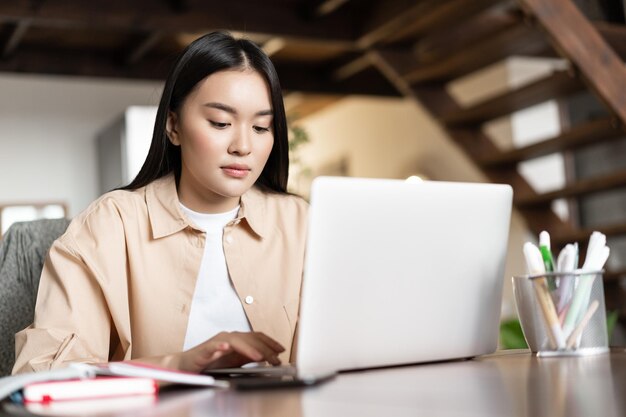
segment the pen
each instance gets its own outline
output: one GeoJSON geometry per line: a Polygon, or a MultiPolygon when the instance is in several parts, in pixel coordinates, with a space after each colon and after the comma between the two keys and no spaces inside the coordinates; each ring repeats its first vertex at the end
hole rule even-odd
{"type": "MultiPolygon", "coordinates": [[[[532,278],[537,300],[543,313],[544,320],[547,327],[547,332],[553,349],[565,349],[565,338],[563,334],[553,301],[548,288],[547,281],[545,277],[532,278]]],[[[541,254],[539,250],[534,244],[527,242],[523,248],[524,253],[529,271],[530,275],[540,275],[545,273],[545,267],[543,263],[541,254]]]]}

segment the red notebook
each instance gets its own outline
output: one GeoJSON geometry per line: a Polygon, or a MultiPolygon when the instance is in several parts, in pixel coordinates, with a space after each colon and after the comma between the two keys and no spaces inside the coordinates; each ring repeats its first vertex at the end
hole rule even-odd
{"type": "MultiPolygon", "coordinates": [[[[216,380],[210,376],[178,371],[134,362],[112,362],[104,364],[71,363],[67,367],[53,370],[23,374],[0,378],[0,401],[24,387],[42,383],[50,384],[61,387],[65,384],[78,379],[81,384],[87,384],[88,379],[102,379],[106,377],[130,378],[145,378],[158,381],[163,384],[167,383],[228,388],[229,382],[216,380]]],[[[87,393],[100,392],[93,388],[89,388],[87,393]]],[[[135,387],[136,382],[129,382],[131,387],[135,387]]],[[[101,384],[100,382],[92,381],[93,384],[101,384]]],[[[121,379],[116,380],[121,383],[121,379]]]]}
{"type": "Polygon", "coordinates": [[[23,397],[25,403],[48,403],[56,401],[69,401],[107,398],[142,395],[150,395],[155,396],[158,392],[158,386],[156,381],[150,378],[130,377],[99,377],[92,379],[74,379],[68,380],[32,383],[27,385],[23,388],[23,397]]]}

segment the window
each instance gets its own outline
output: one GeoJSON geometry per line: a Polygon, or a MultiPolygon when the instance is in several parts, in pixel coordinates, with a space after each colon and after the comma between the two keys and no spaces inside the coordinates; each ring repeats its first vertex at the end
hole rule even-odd
{"type": "Polygon", "coordinates": [[[13,223],[23,221],[28,221],[47,218],[48,219],[66,217],[68,211],[66,203],[58,202],[43,202],[41,203],[26,203],[0,204],[0,238],[5,234],[8,229],[13,223]]]}

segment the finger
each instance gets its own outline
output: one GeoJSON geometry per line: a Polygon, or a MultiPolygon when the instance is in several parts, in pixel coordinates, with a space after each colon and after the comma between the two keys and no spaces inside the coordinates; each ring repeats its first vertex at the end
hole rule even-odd
{"type": "Polygon", "coordinates": [[[253,345],[264,354],[264,359],[268,362],[273,365],[279,365],[282,364],[280,360],[277,355],[285,350],[282,345],[277,342],[271,338],[264,334],[259,332],[255,332],[250,335],[253,345]]]}
{"type": "Polygon", "coordinates": [[[225,352],[231,350],[230,344],[227,342],[220,342],[217,347],[218,350],[221,351],[225,352]]]}
{"type": "Polygon", "coordinates": [[[278,342],[261,332],[255,332],[254,334],[273,350],[278,353],[286,351],[285,350],[285,348],[278,342]]]}
{"type": "Polygon", "coordinates": [[[198,346],[199,353],[198,354],[198,359],[202,361],[208,361],[212,360],[213,355],[218,352],[225,353],[232,349],[229,343],[225,342],[211,341],[210,340],[198,346]]]}
{"type": "Polygon", "coordinates": [[[239,367],[251,362],[250,359],[247,358],[238,353],[233,351],[229,353],[225,353],[220,357],[216,360],[207,365],[207,369],[231,368],[235,367],[239,367]]]}
{"type": "Polygon", "coordinates": [[[275,366],[281,365],[281,360],[275,355],[272,356],[267,358],[266,357],[266,361],[272,365],[275,366]]]}
{"type": "MultiPolygon", "coordinates": [[[[245,342],[246,344],[262,354],[262,359],[265,360],[274,365],[278,365],[281,363],[277,356],[279,352],[276,351],[266,344],[263,338],[259,337],[256,333],[249,333],[245,334],[242,334],[241,340],[245,342]]],[[[259,361],[260,359],[254,359],[259,361]]]]}
{"type": "Polygon", "coordinates": [[[230,344],[233,350],[241,355],[254,361],[262,361],[267,357],[273,355],[273,352],[262,343],[258,342],[252,337],[236,337],[231,340],[230,344]]]}
{"type": "Polygon", "coordinates": [[[213,353],[211,357],[211,362],[214,362],[221,358],[225,356],[228,352],[220,350],[218,350],[213,353]]]}

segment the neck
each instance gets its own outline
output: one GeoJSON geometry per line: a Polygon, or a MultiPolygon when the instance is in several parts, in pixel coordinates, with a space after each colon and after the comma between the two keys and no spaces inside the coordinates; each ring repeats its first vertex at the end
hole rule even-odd
{"type": "Polygon", "coordinates": [[[203,188],[199,189],[181,178],[181,180],[177,188],[178,197],[180,202],[189,209],[196,212],[209,214],[224,213],[234,209],[240,204],[240,196],[226,196],[218,194],[210,190],[203,188]]]}

